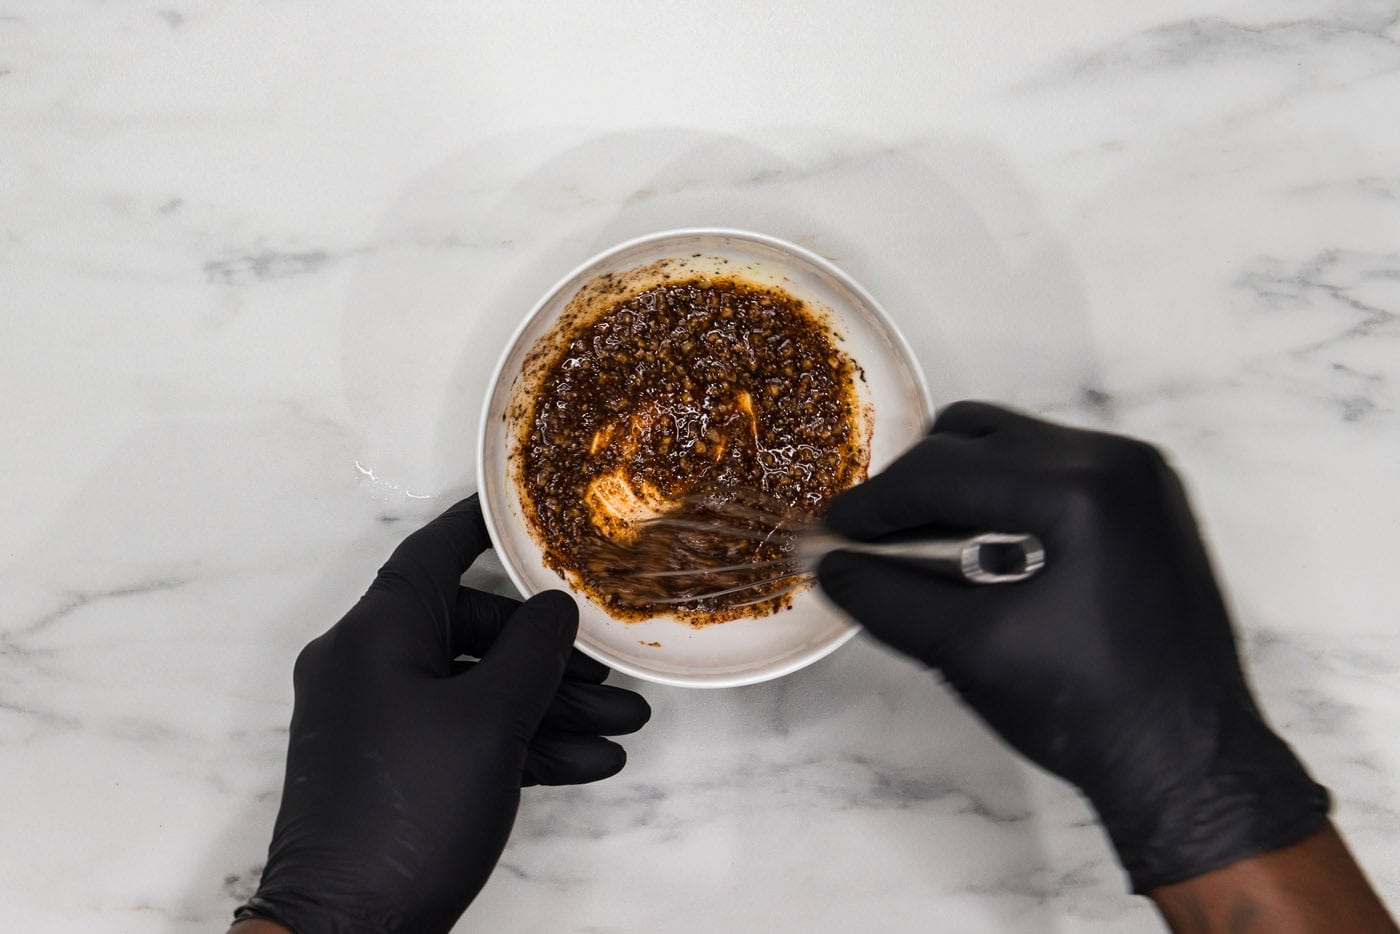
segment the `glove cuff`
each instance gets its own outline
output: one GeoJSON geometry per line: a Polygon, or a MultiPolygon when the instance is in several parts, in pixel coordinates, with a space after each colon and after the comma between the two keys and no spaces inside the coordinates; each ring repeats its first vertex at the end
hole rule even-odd
{"type": "Polygon", "coordinates": [[[260,893],[251,897],[246,903],[235,910],[234,917],[236,921],[255,919],[273,922],[287,928],[295,934],[385,934],[386,929],[366,923],[354,918],[346,918],[312,901],[295,897],[268,899],[260,893]]]}
{"type": "Polygon", "coordinates": [[[1205,776],[1181,783],[1156,808],[1147,802],[1127,802],[1118,807],[1096,806],[1136,894],[1166,885],[1177,883],[1304,840],[1326,826],[1331,800],[1327,789],[1313,780],[1289,746],[1262,721],[1248,716],[1223,734],[1213,766],[1205,776]]]}

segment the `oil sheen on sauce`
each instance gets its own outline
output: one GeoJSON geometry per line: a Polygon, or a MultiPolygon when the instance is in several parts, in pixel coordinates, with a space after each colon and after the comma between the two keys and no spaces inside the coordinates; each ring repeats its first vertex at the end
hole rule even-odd
{"type": "MultiPolygon", "coordinates": [[[[625,605],[589,574],[588,550],[599,541],[626,542],[642,520],[666,512],[668,505],[691,491],[754,490],[805,513],[820,514],[831,495],[865,478],[869,450],[855,384],[859,372],[819,315],[785,290],[732,275],[663,279],[637,292],[619,288],[617,301],[591,301],[591,313],[565,317],[562,330],[536,349],[525,371],[532,374],[529,398],[517,412],[519,439],[513,474],[527,518],[547,564],[621,620],[636,621],[666,612],[696,626],[774,612],[790,597],[739,607],[721,597],[676,607],[625,605]]],[[[748,560],[771,558],[755,548],[748,560]]],[[[594,292],[607,295],[607,277],[594,292]]]]}

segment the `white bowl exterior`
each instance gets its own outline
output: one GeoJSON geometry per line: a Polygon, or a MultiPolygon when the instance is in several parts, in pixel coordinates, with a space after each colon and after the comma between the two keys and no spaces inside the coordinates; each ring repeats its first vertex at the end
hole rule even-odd
{"type": "MultiPolygon", "coordinates": [[[[623,243],[590,259],[561,280],[524,319],[498,363],[484,408],[479,436],[478,474],[483,511],[498,555],[515,586],[525,595],[568,585],[544,564],[541,550],[529,532],[508,461],[513,436],[504,419],[511,391],[529,352],[583,285],[599,274],[624,271],[665,258],[702,254],[728,257],[735,271],[779,284],[791,294],[828,310],[844,349],[866,374],[862,393],[874,412],[870,467],[876,473],[924,434],[932,413],[925,378],[912,352],[886,313],[866,291],[829,262],[800,247],[765,235],[727,229],[688,229],[658,233],[623,243]]],[[[786,675],[829,654],[855,634],[855,628],[812,587],[797,596],[791,609],[767,617],[737,620],[697,629],[666,616],[639,623],[619,622],[581,594],[578,648],[618,671],[654,682],[691,687],[731,687],[786,675]]]]}

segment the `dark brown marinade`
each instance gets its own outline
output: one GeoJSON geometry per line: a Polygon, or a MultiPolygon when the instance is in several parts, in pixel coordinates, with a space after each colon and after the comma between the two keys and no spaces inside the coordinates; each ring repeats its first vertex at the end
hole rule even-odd
{"type": "MultiPolygon", "coordinates": [[[[573,329],[543,374],[523,440],[518,482],[550,567],[571,577],[621,619],[642,619],[672,608],[625,606],[600,589],[586,557],[599,538],[600,523],[588,493],[601,478],[623,476],[629,488],[672,500],[692,491],[754,490],[806,513],[820,514],[830,496],[864,477],[866,458],[851,360],[834,344],[829,330],[797,299],[780,290],[736,280],[695,280],[662,284],[639,293],[573,329]]],[[[773,611],[779,601],[735,611],[731,604],[748,596],[686,605],[682,615],[695,625],[773,611]]],[[[751,561],[769,557],[754,549],[751,561]]]]}

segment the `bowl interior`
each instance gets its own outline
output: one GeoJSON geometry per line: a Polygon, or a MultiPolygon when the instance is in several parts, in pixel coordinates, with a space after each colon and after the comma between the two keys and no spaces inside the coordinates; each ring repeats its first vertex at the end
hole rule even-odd
{"type": "MultiPolygon", "coordinates": [[[[515,585],[526,595],[568,585],[543,563],[542,551],[531,537],[509,467],[515,436],[504,420],[510,396],[530,349],[545,335],[578,289],[597,275],[623,272],[664,258],[686,257],[697,269],[708,263],[759,282],[770,282],[825,311],[846,352],[865,373],[861,393],[873,411],[870,470],[876,472],[922,436],[932,415],[926,384],[914,356],[885,313],[864,290],[828,262],[796,246],[763,235],[727,230],[688,230],[663,233],[630,241],[596,256],[561,280],[525,319],[500,360],[482,415],[478,473],[483,510],[499,557],[515,585]]],[[[829,653],[853,635],[854,628],[812,588],[800,593],[789,610],[758,619],[742,619],[696,629],[667,616],[640,623],[623,623],[580,594],[579,648],[613,668],[651,681],[697,687],[722,687],[757,682],[789,673],[829,653]]]]}

